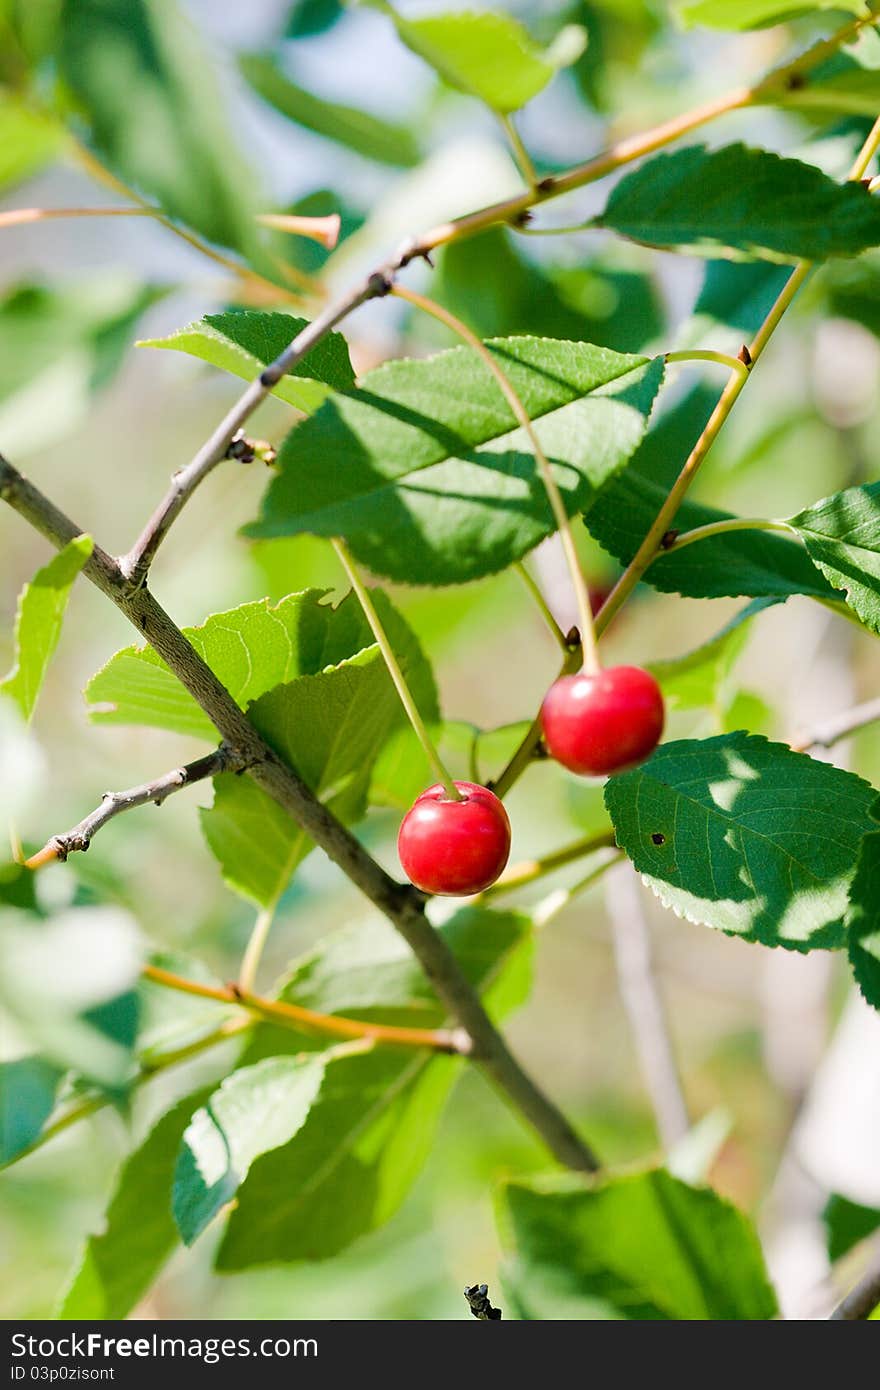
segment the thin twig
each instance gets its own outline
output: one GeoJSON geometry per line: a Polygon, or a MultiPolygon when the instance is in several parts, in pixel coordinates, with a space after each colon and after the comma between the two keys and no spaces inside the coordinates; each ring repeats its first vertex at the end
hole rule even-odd
{"type": "Polygon", "coordinates": [[[880,698],[875,698],[818,724],[796,736],[790,745],[795,751],[804,752],[814,748],[829,748],[842,739],[870,724],[880,720],[880,698]]]}
{"type": "Polygon", "coordinates": [[[651,939],[635,872],[629,863],[621,863],[606,877],[606,899],[611,924],[619,987],[662,1144],[667,1151],[690,1130],[690,1120],[662,998],[654,970],[651,939]]]}
{"type": "MultiPolygon", "coordinates": [[[[83,569],[84,576],[110,598],[173,672],[211,720],[221,736],[244,760],[248,776],[295,820],[375,907],[379,909],[407,942],[446,1009],[471,1038],[473,1059],[541,1136],[559,1162],[580,1171],[594,1171],[599,1160],[550,1099],[523,1070],[486,1013],[474,987],[468,982],[447,943],[426,918],[422,896],[413,887],[395,882],[295,773],[267,744],[226,689],[145,587],[133,590],[117,562],[97,545],[83,569]]],[[[83,531],[0,455],[0,497],[59,549],[83,531]]]]}
{"type": "Polygon", "coordinates": [[[143,977],[158,985],[190,995],[232,1005],[238,1005],[263,1020],[297,1031],[349,1040],[366,1039],[381,1043],[410,1048],[422,1048],[467,1056],[471,1042],[463,1030],[435,1030],[401,1027],[361,1021],[337,1015],[327,1015],[283,1001],[267,999],[234,982],[222,988],[191,980],[157,966],[145,966],[143,977]]]}
{"type": "Polygon", "coordinates": [[[378,272],[370,276],[353,291],[312,320],[247,389],[190,463],[173,475],[170,487],[130,551],[119,559],[119,569],[131,588],[138,588],[144,581],[154,557],[172,525],[193,493],[213,469],[227,456],[229,448],[246,422],[278,382],[319,342],[357,307],[371,299],[381,297],[390,291],[389,272],[378,272]]]}
{"type": "Polygon", "coordinates": [[[215,751],[152,780],[124,791],[104,793],[100,805],[70,830],[53,836],[41,850],[25,861],[25,867],[35,870],[54,860],[64,861],[70,853],[87,851],[94,835],[107,823],[118,815],[149,803],[160,806],[167,797],[187,787],[225,771],[241,771],[243,764],[225,743],[215,751]]]}
{"type": "Polygon", "coordinates": [[[479,1285],[469,1286],[464,1289],[463,1293],[472,1314],[477,1320],[501,1320],[502,1316],[501,1309],[494,1307],[489,1298],[487,1285],[484,1283],[479,1285]]]}
{"type": "Polygon", "coordinates": [[[830,1320],[868,1320],[880,1303],[880,1249],[878,1249],[862,1277],[838,1305],[830,1315],[830,1320]]]}

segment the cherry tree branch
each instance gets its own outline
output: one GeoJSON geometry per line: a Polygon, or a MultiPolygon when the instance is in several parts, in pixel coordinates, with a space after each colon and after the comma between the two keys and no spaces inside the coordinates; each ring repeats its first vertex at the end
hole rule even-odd
{"type": "Polygon", "coordinates": [[[87,851],[94,835],[109,821],[122,813],[150,803],[160,806],[167,797],[187,787],[225,771],[240,771],[243,765],[228,745],[223,744],[217,750],[190,763],[176,768],[148,782],[124,791],[104,793],[100,805],[70,830],[53,836],[42,849],[24,863],[27,868],[36,869],[53,860],[65,861],[70,853],[87,851]]]}
{"type": "Polygon", "coordinates": [[[795,751],[804,752],[814,748],[829,748],[842,739],[870,724],[880,720],[880,698],[875,698],[818,724],[811,729],[799,733],[790,745],[795,751]]]}
{"type": "MultiPolygon", "coordinates": [[[[423,896],[410,885],[396,882],[262,738],[230,694],[143,584],[135,590],[116,560],[96,545],[82,573],[117,606],[168,666],[215,725],[222,739],[234,750],[248,776],[295,820],[375,907],[383,913],[408,944],[447,1011],[470,1037],[472,1058],[536,1130],[559,1162],[578,1171],[594,1171],[599,1165],[596,1156],[554,1104],[522,1068],[485,1012],[477,993],[463,973],[450,948],[425,915],[423,896]]],[[[0,498],[59,549],[83,531],[0,455],[0,498]]]]}
{"type": "Polygon", "coordinates": [[[639,890],[639,882],[631,864],[622,863],[613,869],[606,879],[606,899],[611,924],[620,993],[633,1035],[646,1087],[663,1147],[668,1150],[689,1131],[690,1120],[663,1001],[655,974],[650,932],[639,890]]]}
{"type": "Polygon", "coordinates": [[[880,1303],[880,1247],[875,1252],[872,1260],[862,1277],[838,1305],[830,1315],[830,1320],[867,1320],[880,1303]]]}

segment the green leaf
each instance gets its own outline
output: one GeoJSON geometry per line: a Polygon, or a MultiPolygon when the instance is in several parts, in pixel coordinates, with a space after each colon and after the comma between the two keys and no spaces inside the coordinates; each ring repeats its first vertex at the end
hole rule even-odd
{"type": "Polygon", "coordinates": [[[384,0],[361,0],[366,6],[378,10],[390,18],[404,44],[433,67],[443,80],[458,90],[478,98],[498,113],[508,114],[522,107],[545,87],[560,67],[569,66],[580,57],[586,42],[585,30],[574,24],[563,29],[549,48],[541,49],[521,24],[509,15],[485,12],[450,13],[415,19],[403,18],[384,0]]]}
{"type": "Polygon", "coordinates": [[[0,1064],[0,1166],[9,1163],[29,1147],[39,1136],[46,1120],[53,1110],[59,1085],[64,1074],[63,1070],[39,1056],[30,1055],[0,1064]]]}
{"type": "Polygon", "coordinates": [[[19,456],[49,447],[88,419],[95,393],[110,383],[128,348],[138,317],[165,292],[152,289],[126,275],[108,269],[99,276],[48,287],[26,282],[12,287],[0,299],[0,433],[9,456],[19,456]],[[52,400],[51,412],[42,407],[45,400],[52,400]]]}
{"type": "Polygon", "coordinates": [[[587,342],[621,351],[637,351],[661,334],[665,321],[654,284],[647,276],[602,260],[572,267],[540,266],[527,258],[509,229],[495,227],[478,236],[452,242],[443,253],[437,269],[434,296],[483,338],[518,333],[526,323],[533,335],[587,342]]]}
{"type": "Polygon", "coordinates": [[[845,943],[843,918],[862,838],[872,825],[869,813],[877,794],[859,777],[760,737],[739,732],[708,739],[666,743],[643,766],[609,779],[604,796],[620,844],[661,902],[689,920],[768,945],[804,951],[818,947],[837,948],[845,943]]]}
{"type": "Polygon", "coordinates": [[[244,77],[261,98],[294,123],[347,148],[371,160],[397,167],[409,168],[417,165],[422,157],[419,144],[409,125],[393,123],[361,109],[327,101],[295,83],[281,71],[272,57],[260,54],[245,54],[238,61],[244,77]]]}
{"type": "Polygon", "coordinates": [[[320,1057],[275,1057],[236,1071],[211,1095],[206,1105],[194,1114],[184,1134],[175,1169],[172,1205],[174,1220],[185,1243],[190,1246],[221,1209],[232,1200],[254,1161],[261,1155],[290,1142],[304,1124],[324,1078],[325,1060],[320,1057]]]}
{"type": "MultiPolygon", "coordinates": [[[[400,715],[400,703],[377,646],[324,671],[276,687],[250,706],[249,717],[270,744],[339,818],[348,823],[363,816],[372,765],[400,715]]],[[[257,786],[230,773],[215,779],[215,806],[200,812],[202,829],[229,885],[264,907],[277,901],[298,865],[313,848],[313,842],[301,828],[257,786]]]]}
{"type": "Polygon", "coordinates": [[[880,1227],[880,1209],[858,1204],[839,1194],[833,1192],[829,1197],[822,1214],[826,1231],[829,1260],[833,1263],[842,1258],[861,1241],[866,1239],[880,1227]]]}
{"type": "Polygon", "coordinates": [[[865,11],[865,0],[681,0],[676,8],[678,16],[687,28],[701,25],[716,29],[740,31],[773,25],[806,13],[826,10],[850,12],[857,15],[865,11]]]}
{"type": "Polygon", "coordinates": [[[779,601],[775,598],[765,598],[754,601],[741,610],[712,638],[680,657],[651,663],[649,669],[661,685],[667,707],[672,710],[706,708],[713,709],[720,722],[735,693],[731,688],[730,678],[733,667],[748,639],[752,619],[779,601]]]}
{"type": "Polygon", "coordinates": [[[838,183],[814,166],[736,143],[713,151],[698,146],[655,156],[615,185],[605,210],[594,223],[639,242],[711,256],[739,253],[786,261],[853,255],[880,243],[880,205],[859,182],[838,183]]]}
{"type": "Polygon", "coordinates": [[[527,1317],[566,1319],[691,1320],[762,1320],[775,1318],[778,1310],[754,1227],[742,1212],[709,1188],[690,1186],[659,1169],[609,1179],[586,1187],[569,1178],[542,1184],[508,1183],[501,1193],[500,1218],[517,1257],[509,1280],[527,1317]]]}
{"type": "MultiPolygon", "coordinates": [[[[645,581],[658,590],[699,598],[735,597],[739,596],[784,598],[795,593],[826,600],[835,598],[835,592],[813,564],[801,545],[775,533],[745,530],[711,538],[659,556],[646,571],[645,581]]],[[[624,471],[605,488],[588,510],[584,520],[591,535],[622,564],[628,564],[655,518],[683,464],[713,410],[718,394],[698,386],[675,407],[662,415],[624,471]]],[[[732,514],[687,498],[673,519],[671,527],[683,532],[710,523],[731,518],[732,514]]]]}
{"type": "MultiPolygon", "coordinates": [[[[390,1218],[403,1200],[431,1148],[442,1107],[461,1068],[460,1058],[382,1047],[359,1053],[327,1052],[323,1084],[306,1122],[289,1143],[256,1159],[242,1187],[218,1256],[218,1268],[225,1271],[272,1263],[328,1257],[390,1218]]],[[[394,1021],[402,1016],[430,1028],[443,1022],[443,1009],[430,998],[424,978],[408,950],[387,922],[373,921],[325,940],[304,958],[282,990],[282,997],[313,1007],[394,1021]]],[[[470,908],[453,915],[442,928],[470,980],[491,994],[496,1011],[520,1001],[529,922],[519,915],[470,908]]]]}
{"type": "Polygon", "coordinates": [[[252,202],[255,178],[237,151],[226,120],[226,100],[193,28],[172,0],[64,0],[59,71],[90,122],[93,142],[115,173],[158,201],[166,211],[215,241],[258,257],[252,202]]]}
{"type": "Polygon", "coordinates": [[[866,1000],[876,1009],[880,1009],[880,830],[864,836],[860,850],[857,867],[850,891],[850,902],[846,920],[848,953],[855,977],[866,1000]]]}
{"type": "Polygon", "coordinates": [[[29,108],[18,98],[6,90],[0,90],[0,188],[5,189],[33,175],[56,158],[61,151],[65,138],[64,128],[50,116],[29,108]]]}
{"type": "MultiPolygon", "coordinates": [[[[333,610],[321,602],[327,591],[313,589],[289,595],[273,606],[267,598],[210,616],[198,627],[184,629],[185,636],[243,708],[275,686],[290,681],[305,672],[313,673],[329,663],[325,653],[333,610]]],[[[199,706],[152,649],[132,646],[117,652],[89,682],[85,691],[90,717],[96,723],[144,724],[216,742],[217,732],[199,706]]]]}
{"type": "MultiPolygon", "coordinates": [[[[300,958],[280,988],[279,998],[315,1011],[426,1028],[437,1027],[443,1022],[443,1011],[422,970],[408,946],[383,917],[376,916],[333,933],[300,958]]],[[[498,962],[526,938],[529,923],[523,915],[513,912],[491,912],[475,906],[458,909],[443,926],[442,932],[468,979],[485,985],[497,969],[498,962]]]]}
{"type": "MultiPolygon", "coordinates": [[[[307,533],[345,537],[357,558],[378,574],[410,583],[452,584],[497,572],[521,557],[554,529],[554,522],[529,444],[489,370],[469,348],[459,347],[425,360],[393,361],[365,375],[358,390],[334,393],[315,415],[290,431],[279,454],[280,472],[268,490],[261,519],[247,528],[248,534],[264,537],[307,533]]],[[[663,372],[662,360],[623,355],[589,345],[524,337],[488,341],[487,345],[519,394],[552,464],[568,511],[582,509],[633,453],[643,434],[663,372]]]]}
{"type": "Polygon", "coordinates": [[[345,14],[346,7],[342,0],[294,0],[286,23],[285,37],[292,38],[310,37],[327,30],[345,14]]]}
{"type": "Polygon", "coordinates": [[[880,482],[848,489],[823,500],[790,519],[790,523],[799,533],[813,562],[836,590],[842,590],[849,605],[863,624],[875,633],[880,633],[880,482]]]}
{"type": "Polygon", "coordinates": [[[0,684],[0,691],[16,701],[26,722],[31,720],[49,663],[57,647],[68,601],[74,581],[93,551],[93,540],[87,536],[80,536],[70,542],[25,585],[19,597],[15,627],[15,664],[10,672],[0,684]]]}
{"type": "Polygon", "coordinates": [[[178,1237],[170,1206],[174,1167],[181,1140],[194,1112],[207,1101],[213,1088],[206,1087],[179,1102],[160,1119],[143,1142],[125,1162],[118,1174],[101,1233],[88,1238],[70,1285],[62,1299],[57,1317],[64,1320],[111,1320],[125,1318],[145,1294],[177,1244],[178,1237]]]}
{"type": "MultiPolygon", "coordinates": [[[[186,353],[245,380],[254,380],[262,368],[275,360],[307,324],[307,320],[279,312],[237,310],[209,315],[165,337],[141,340],[137,346],[172,349],[186,353]]],[[[354,385],[354,375],[345,338],[335,331],[323,339],[273,389],[273,393],[299,409],[309,413],[327,397],[329,387],[344,389],[354,385]]]]}

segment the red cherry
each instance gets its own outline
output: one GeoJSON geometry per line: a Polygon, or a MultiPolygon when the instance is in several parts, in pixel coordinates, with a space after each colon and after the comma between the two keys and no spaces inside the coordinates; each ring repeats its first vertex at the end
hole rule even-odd
{"type": "Polygon", "coordinates": [[[457,780],[454,785],[464,798],[458,802],[451,799],[442,784],[431,786],[418,797],[401,824],[398,839],[398,853],[405,872],[414,885],[428,893],[450,896],[466,896],[481,892],[495,882],[507,863],[510,849],[511,831],[507,814],[500,800],[484,786],[457,780]]]}
{"type": "Polygon", "coordinates": [[[643,668],[619,665],[591,674],[586,672],[557,679],[542,703],[541,718],[546,745],[552,757],[573,772],[597,776],[615,772],[639,763],[651,753],[659,741],[664,727],[664,706],[662,694],[654,677],[643,668]]]}

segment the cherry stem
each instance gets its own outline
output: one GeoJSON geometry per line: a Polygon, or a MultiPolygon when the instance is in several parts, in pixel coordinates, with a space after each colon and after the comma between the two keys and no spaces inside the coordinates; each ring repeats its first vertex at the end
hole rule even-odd
{"type": "Polygon", "coordinates": [[[534,191],[539,181],[534,164],[510,115],[501,115],[499,118],[510,143],[519,169],[530,189],[534,191]]]}
{"type": "Polygon", "coordinates": [[[260,963],[276,912],[278,900],[278,896],[260,911],[257,916],[243,955],[239,970],[238,981],[241,989],[249,991],[253,989],[260,963]]]}
{"type": "Polygon", "coordinates": [[[569,650],[566,637],[550,609],[536,581],[522,561],[517,561],[513,567],[522,580],[535,602],[547,626],[557,643],[565,653],[569,650]]]}
{"type": "Polygon", "coordinates": [[[530,417],[517,392],[484,343],[457,317],[433,300],[400,286],[395,286],[391,292],[434,317],[451,329],[477,353],[496,380],[516,419],[530,442],[556,523],[577,600],[584,670],[594,675],[600,668],[592,611],[586,581],[578,559],[568,514],[547,457],[539,441],[530,417]]]}
{"type": "Polygon", "coordinates": [[[669,363],[711,362],[733,371],[744,379],[748,376],[749,366],[740,359],[718,351],[707,349],[673,350],[664,354],[664,360],[669,363]]]}
{"type": "Polygon", "coordinates": [[[615,832],[611,830],[582,838],[558,850],[537,859],[523,861],[507,867],[497,881],[480,895],[480,901],[530,884],[571,863],[603,849],[614,849],[616,845],[615,832]]]}
{"type": "Polygon", "coordinates": [[[360,576],[352,556],[341,538],[332,538],[331,543],[346,573],[352,588],[357,597],[381,653],[387,669],[412,727],[430,764],[436,773],[450,800],[459,801],[464,799],[442,760],[432,740],[412,695],[369,593],[360,576]]]}

